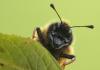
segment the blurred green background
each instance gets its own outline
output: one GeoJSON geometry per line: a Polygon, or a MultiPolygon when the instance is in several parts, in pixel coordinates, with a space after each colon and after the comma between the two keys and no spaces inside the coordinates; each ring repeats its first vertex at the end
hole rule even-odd
{"type": "Polygon", "coordinates": [[[55,13],[49,6],[50,3],[54,3],[58,11],[62,18],[67,19],[70,21],[71,21],[71,24],[69,25],[85,25],[92,24],[96,27],[95,28],[94,30],[83,28],[79,28],[73,29],[73,34],[75,39],[74,46],[73,46],[75,49],[75,53],[77,57],[77,59],[74,64],[72,64],[66,67],[66,70],[100,70],[100,32],[99,34],[100,26],[100,1],[98,0],[0,0],[0,33],[11,34],[20,35],[18,36],[30,37],[31,39],[33,28],[39,26],[43,26],[47,24],[51,21],[52,23],[52,20],[56,21],[60,21],[55,13]]]}

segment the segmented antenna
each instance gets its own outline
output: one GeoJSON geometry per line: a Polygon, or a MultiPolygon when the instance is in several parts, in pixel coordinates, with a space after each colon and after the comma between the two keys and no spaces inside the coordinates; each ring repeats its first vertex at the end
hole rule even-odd
{"type": "Polygon", "coordinates": [[[92,29],[95,27],[92,25],[89,25],[85,26],[73,26],[69,28],[81,27],[86,27],[92,29]]]}
{"type": "Polygon", "coordinates": [[[62,20],[55,7],[54,4],[50,4],[50,7],[55,11],[59,18],[62,24],[62,20]]]}
{"type": "MultiPolygon", "coordinates": [[[[62,24],[62,20],[55,7],[54,4],[51,3],[50,6],[56,13],[58,16],[62,24]]],[[[73,26],[69,28],[81,27],[86,27],[92,29],[95,27],[92,25],[89,25],[85,26],[73,26]]]]}

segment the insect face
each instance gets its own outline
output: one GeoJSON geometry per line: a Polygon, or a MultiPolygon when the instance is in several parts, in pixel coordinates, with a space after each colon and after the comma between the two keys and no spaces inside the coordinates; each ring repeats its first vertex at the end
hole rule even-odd
{"type": "Polygon", "coordinates": [[[60,23],[61,22],[57,22],[52,24],[48,27],[47,36],[48,42],[49,42],[51,47],[55,49],[60,49],[64,47],[68,47],[72,42],[73,36],[72,37],[72,32],[69,26],[69,25],[64,22],[60,23]]]}

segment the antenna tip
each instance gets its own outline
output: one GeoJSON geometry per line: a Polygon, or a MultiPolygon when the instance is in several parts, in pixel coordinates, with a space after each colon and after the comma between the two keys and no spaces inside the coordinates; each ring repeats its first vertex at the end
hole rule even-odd
{"type": "Polygon", "coordinates": [[[87,27],[93,29],[94,27],[94,25],[90,25],[87,27]]]}
{"type": "Polygon", "coordinates": [[[51,3],[50,6],[51,7],[54,9],[54,4],[51,3]]]}

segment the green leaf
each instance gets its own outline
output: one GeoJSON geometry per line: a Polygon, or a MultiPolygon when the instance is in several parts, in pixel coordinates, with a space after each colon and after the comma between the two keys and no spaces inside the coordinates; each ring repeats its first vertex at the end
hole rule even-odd
{"type": "Polygon", "coordinates": [[[8,35],[0,34],[0,70],[61,70],[61,69],[59,65],[52,55],[38,42],[36,41],[31,40],[33,39],[20,37],[13,35],[8,35]]]}

